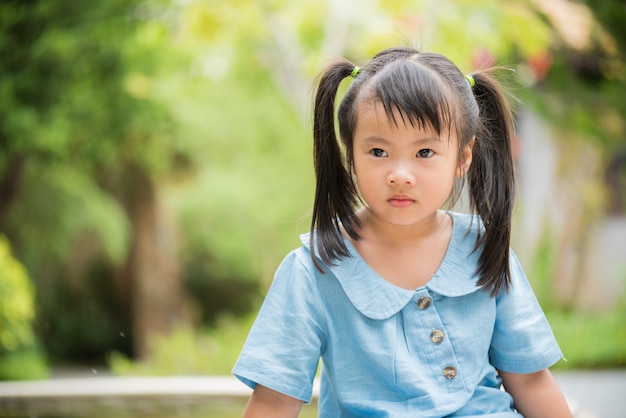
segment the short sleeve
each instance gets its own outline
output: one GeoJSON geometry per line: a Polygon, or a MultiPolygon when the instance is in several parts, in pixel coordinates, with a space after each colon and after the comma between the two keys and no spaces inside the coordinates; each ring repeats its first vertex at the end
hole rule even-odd
{"type": "Polygon", "coordinates": [[[511,250],[510,257],[510,268],[512,285],[508,292],[501,293],[496,300],[496,321],[489,354],[492,363],[497,369],[514,373],[532,373],[551,366],[562,358],[562,354],[547,320],[536,298],[516,255],[511,250]]]}
{"type": "Polygon", "coordinates": [[[289,254],[280,265],[257,317],[252,327],[239,357],[233,369],[233,374],[244,383],[252,388],[259,384],[306,402],[311,402],[313,383],[324,340],[325,318],[320,309],[321,302],[314,272],[302,260],[311,260],[307,251],[302,248],[289,254]]]}

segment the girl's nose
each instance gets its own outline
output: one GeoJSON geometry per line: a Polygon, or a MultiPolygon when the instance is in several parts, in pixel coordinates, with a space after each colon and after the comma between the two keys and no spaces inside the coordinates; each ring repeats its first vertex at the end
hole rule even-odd
{"type": "Polygon", "coordinates": [[[415,180],[415,176],[410,169],[406,164],[399,164],[394,166],[387,176],[387,184],[390,185],[408,184],[410,185],[414,184],[415,180]]]}

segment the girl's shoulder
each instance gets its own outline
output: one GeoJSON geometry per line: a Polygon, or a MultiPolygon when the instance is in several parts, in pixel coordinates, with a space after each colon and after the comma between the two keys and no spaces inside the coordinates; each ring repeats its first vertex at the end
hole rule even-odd
{"type": "Polygon", "coordinates": [[[484,230],[484,225],[481,219],[478,215],[466,213],[450,211],[445,211],[450,215],[454,222],[456,228],[462,229],[468,232],[468,234],[475,233],[482,233],[484,230]]]}
{"type": "Polygon", "coordinates": [[[464,249],[472,253],[475,252],[475,247],[476,241],[485,231],[484,225],[481,219],[478,215],[472,214],[448,211],[447,212],[453,221],[453,230],[450,245],[460,250],[464,249]]]}

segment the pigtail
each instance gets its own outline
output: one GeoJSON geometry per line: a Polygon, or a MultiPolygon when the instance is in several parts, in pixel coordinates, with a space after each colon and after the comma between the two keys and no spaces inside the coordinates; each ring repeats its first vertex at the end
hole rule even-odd
{"type": "Polygon", "coordinates": [[[349,251],[346,246],[340,228],[340,224],[352,238],[358,239],[357,229],[360,223],[353,210],[358,202],[356,188],[347,163],[337,138],[335,126],[335,102],[339,86],[344,79],[352,74],[355,66],[343,59],[333,64],[321,75],[315,99],[313,117],[314,163],[316,179],[316,186],[311,226],[311,230],[316,232],[316,243],[312,233],[310,246],[314,264],[323,273],[323,268],[315,256],[317,252],[322,261],[328,265],[334,264],[335,260],[349,256],[349,251]]]}
{"type": "Polygon", "coordinates": [[[494,296],[508,289],[511,283],[509,263],[509,254],[512,217],[516,187],[516,183],[512,149],[513,126],[511,109],[500,84],[487,72],[478,72],[472,75],[474,81],[473,92],[479,108],[479,124],[475,139],[472,162],[468,174],[468,184],[471,207],[481,218],[485,227],[476,244],[476,248],[481,248],[477,272],[480,277],[477,284],[494,296]]]}

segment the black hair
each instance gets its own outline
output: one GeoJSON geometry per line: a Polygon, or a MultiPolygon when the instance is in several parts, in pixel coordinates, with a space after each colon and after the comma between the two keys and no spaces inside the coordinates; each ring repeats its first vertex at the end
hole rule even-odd
{"type": "MultiPolygon", "coordinates": [[[[432,127],[438,134],[453,133],[458,139],[458,156],[473,139],[472,162],[466,176],[471,210],[481,218],[484,228],[478,235],[474,251],[480,250],[477,272],[479,276],[478,285],[495,296],[510,286],[509,255],[512,215],[516,186],[511,144],[513,134],[512,113],[503,89],[490,70],[483,70],[472,73],[474,82],[472,87],[459,68],[443,55],[419,51],[404,46],[381,51],[359,71],[339,105],[335,119],[335,102],[339,86],[346,77],[353,75],[354,64],[344,58],[335,62],[320,74],[315,100],[313,116],[314,156],[316,186],[311,226],[316,232],[316,243],[311,233],[311,251],[314,263],[319,270],[323,268],[316,255],[328,266],[349,255],[340,227],[354,240],[358,240],[360,223],[355,210],[361,201],[352,174],[353,150],[353,136],[357,120],[357,107],[362,100],[375,100],[382,104],[390,121],[396,124],[398,115],[413,126],[432,127]],[[335,126],[336,121],[338,125],[340,143],[335,126]]],[[[454,188],[448,202],[452,203],[458,199],[463,183],[454,188]]]]}

